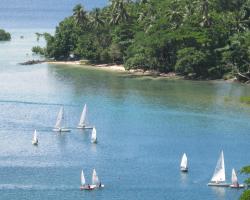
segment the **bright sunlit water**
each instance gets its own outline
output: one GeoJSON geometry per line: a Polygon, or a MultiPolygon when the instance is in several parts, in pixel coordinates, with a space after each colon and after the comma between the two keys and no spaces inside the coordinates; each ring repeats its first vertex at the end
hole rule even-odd
{"type": "MultiPolygon", "coordinates": [[[[226,188],[213,188],[206,186],[213,173],[220,151],[224,150],[227,180],[230,181],[232,166],[238,170],[243,166],[249,164],[250,138],[250,106],[240,102],[240,96],[250,96],[250,87],[241,84],[218,81],[213,82],[179,81],[135,77],[120,73],[109,72],[87,68],[44,64],[27,66],[18,65],[18,63],[32,58],[30,50],[37,42],[34,33],[54,30],[31,27],[27,29],[15,28],[8,29],[13,35],[12,42],[0,42],[0,199],[34,199],[41,200],[46,199],[57,200],[61,199],[116,200],[150,200],[154,199],[161,200],[188,200],[192,199],[213,200],[236,200],[243,191],[226,188]],[[88,192],[79,190],[80,178],[80,170],[84,170],[87,181],[90,182],[93,167],[95,168],[101,180],[105,185],[105,189],[88,192]],[[88,120],[90,124],[96,126],[99,143],[95,145],[90,143],[90,131],[76,130],[82,108],[86,102],[88,106],[88,120]],[[64,105],[67,125],[72,128],[72,132],[65,134],[57,134],[51,131],[55,123],[57,113],[61,105],[64,105]],[[188,174],[181,174],[179,170],[180,160],[183,152],[187,153],[190,165],[190,170],[188,174]],[[31,141],[34,128],[38,131],[39,143],[38,147],[32,146],[31,141]]],[[[244,180],[245,176],[239,175],[240,182],[244,180]]]]}

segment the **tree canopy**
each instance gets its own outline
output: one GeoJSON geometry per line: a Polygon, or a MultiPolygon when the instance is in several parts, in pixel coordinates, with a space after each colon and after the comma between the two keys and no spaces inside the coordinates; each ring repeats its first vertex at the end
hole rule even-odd
{"type": "MultiPolygon", "coordinates": [[[[249,200],[250,198],[250,190],[248,189],[249,190],[245,190],[242,194],[240,198],[240,200],[249,200]]],[[[250,166],[246,166],[241,169],[241,173],[243,173],[247,175],[250,175],[250,166]]],[[[244,182],[248,185],[250,184],[250,177],[244,182]]]]}
{"type": "Polygon", "coordinates": [[[103,8],[96,8],[90,11],[86,11],[82,5],[78,4],[73,9],[72,15],[65,18],[57,27],[54,35],[46,35],[47,47],[36,51],[44,54],[48,57],[58,60],[68,60],[73,53],[75,59],[87,59],[95,63],[107,63],[111,62],[124,64],[127,69],[134,69],[138,68],[146,70],[156,70],[162,72],[176,72],[194,78],[221,78],[229,74],[233,74],[239,72],[243,73],[250,71],[250,0],[244,0],[138,0],[134,1],[130,0],[110,0],[109,4],[103,8]]]}
{"type": "Polygon", "coordinates": [[[9,33],[2,29],[0,29],[0,41],[7,41],[11,40],[11,36],[10,33],[9,33]]]}

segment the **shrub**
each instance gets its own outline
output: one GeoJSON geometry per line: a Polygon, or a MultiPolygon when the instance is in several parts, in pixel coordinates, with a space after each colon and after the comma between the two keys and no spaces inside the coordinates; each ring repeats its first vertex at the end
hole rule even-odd
{"type": "Polygon", "coordinates": [[[182,49],[177,52],[177,61],[175,65],[175,70],[180,73],[185,75],[192,74],[199,75],[204,77],[208,75],[208,65],[207,67],[208,59],[208,55],[205,53],[192,47],[188,47],[182,49]]]}
{"type": "Polygon", "coordinates": [[[11,40],[11,36],[10,33],[9,33],[2,29],[0,29],[0,41],[7,41],[11,40]]]}

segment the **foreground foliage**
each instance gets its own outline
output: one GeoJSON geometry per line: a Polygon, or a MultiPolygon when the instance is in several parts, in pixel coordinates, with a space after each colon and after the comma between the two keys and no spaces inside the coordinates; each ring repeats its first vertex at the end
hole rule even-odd
{"type": "Polygon", "coordinates": [[[0,41],[8,41],[12,38],[11,37],[10,33],[9,33],[2,29],[0,29],[0,41]]]}
{"type": "Polygon", "coordinates": [[[97,8],[89,12],[85,10],[83,6],[79,4],[74,7],[72,15],[64,19],[57,27],[54,35],[44,34],[47,44],[46,48],[42,49],[38,47],[34,48],[34,52],[43,54],[48,57],[58,60],[79,59],[87,59],[93,62],[104,63],[114,62],[115,63],[123,63],[127,69],[132,69],[156,70],[162,72],[176,72],[194,78],[220,78],[228,74],[243,73],[249,71],[250,67],[250,0],[244,0],[139,0],[135,1],[129,0],[110,0],[109,5],[101,9],[97,8]]]}
{"type": "MultiPolygon", "coordinates": [[[[242,195],[241,194],[240,200],[250,200],[250,190],[248,189],[249,190],[245,190],[242,195]]],[[[245,166],[247,167],[243,167],[241,171],[241,172],[245,174],[250,175],[250,166],[245,166]]],[[[248,185],[250,184],[250,178],[249,178],[244,182],[248,185]]]]}

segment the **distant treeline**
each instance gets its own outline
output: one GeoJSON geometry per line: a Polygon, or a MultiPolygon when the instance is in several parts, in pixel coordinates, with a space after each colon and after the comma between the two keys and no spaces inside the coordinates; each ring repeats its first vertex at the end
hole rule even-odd
{"type": "Polygon", "coordinates": [[[9,33],[2,29],[0,29],[0,41],[8,41],[12,38],[11,37],[10,33],[9,33]]]}
{"type": "Polygon", "coordinates": [[[136,0],[111,0],[107,7],[94,9],[88,12],[79,4],[74,7],[72,16],[65,18],[56,28],[54,36],[47,33],[43,34],[36,34],[39,36],[44,36],[47,42],[46,48],[34,47],[33,52],[40,53],[49,58],[60,60],[67,60],[71,58],[78,59],[87,59],[94,63],[121,63],[128,69],[133,69],[156,70],[160,72],[176,72],[191,78],[229,78],[234,76],[238,72],[244,73],[250,70],[250,0],[136,0]]]}

